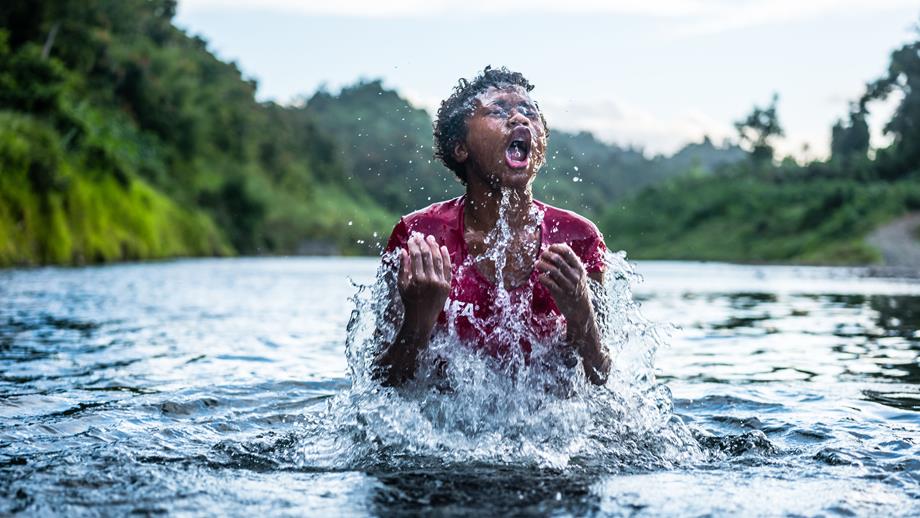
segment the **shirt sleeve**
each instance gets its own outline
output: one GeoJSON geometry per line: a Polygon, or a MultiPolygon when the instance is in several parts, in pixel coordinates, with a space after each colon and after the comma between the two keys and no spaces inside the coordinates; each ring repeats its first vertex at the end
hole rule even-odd
{"type": "Polygon", "coordinates": [[[404,218],[400,218],[399,222],[395,226],[390,236],[386,247],[383,253],[388,253],[398,248],[406,248],[409,236],[408,226],[405,224],[404,218]]]}
{"type": "Polygon", "coordinates": [[[584,240],[580,256],[587,272],[591,273],[598,272],[603,272],[605,269],[605,256],[607,248],[603,240],[602,234],[597,230],[593,229],[592,235],[588,238],[584,240]]]}

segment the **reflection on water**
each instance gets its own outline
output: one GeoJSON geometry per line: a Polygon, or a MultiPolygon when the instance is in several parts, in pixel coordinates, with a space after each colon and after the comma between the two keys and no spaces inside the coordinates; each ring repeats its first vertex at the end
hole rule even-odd
{"type": "Polygon", "coordinates": [[[669,347],[658,352],[657,373],[674,395],[674,410],[711,456],[668,469],[639,467],[582,454],[561,468],[496,462],[447,464],[438,456],[414,458],[409,468],[383,463],[359,469],[333,468],[338,437],[307,434],[331,399],[349,389],[343,345],[353,289],[347,277],[366,284],[374,275],[376,261],[361,259],[260,259],[187,261],[74,269],[44,269],[0,272],[0,513],[110,514],[174,512],[257,513],[410,514],[435,510],[445,513],[624,514],[833,514],[917,515],[920,504],[920,283],[867,277],[859,270],[644,262],[637,268],[646,278],[636,291],[646,318],[676,325],[669,347]],[[299,461],[307,437],[331,457],[306,464],[299,461]]]}

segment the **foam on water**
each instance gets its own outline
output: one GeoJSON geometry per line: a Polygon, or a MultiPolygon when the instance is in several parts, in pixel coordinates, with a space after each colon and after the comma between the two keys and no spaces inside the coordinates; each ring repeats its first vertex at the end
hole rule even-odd
{"type": "MultiPolygon", "coordinates": [[[[564,468],[573,464],[646,468],[669,466],[702,459],[706,454],[685,424],[673,414],[670,391],[656,381],[654,363],[656,350],[667,343],[670,327],[646,321],[632,295],[632,285],[641,280],[622,253],[607,253],[604,283],[590,283],[603,345],[611,354],[613,366],[606,384],[598,387],[587,381],[579,357],[564,346],[564,326],[542,341],[528,326],[529,297],[511,297],[504,287],[503,269],[512,237],[506,214],[510,196],[504,195],[498,224],[486,239],[490,251],[479,259],[494,263],[498,290],[495,317],[495,339],[516,344],[522,337],[533,345],[528,360],[520,350],[500,359],[472,350],[449,328],[436,331],[427,350],[421,354],[415,379],[400,388],[382,387],[372,374],[374,360],[381,347],[395,338],[403,314],[396,288],[395,256],[384,257],[373,285],[357,285],[346,348],[352,386],[330,400],[323,412],[311,413],[295,456],[300,467],[347,469],[374,465],[405,466],[428,463],[502,463],[564,468]]],[[[540,226],[542,214],[535,209],[529,215],[528,225],[540,226]]],[[[445,309],[449,314],[464,310],[448,302],[445,309]]]]}

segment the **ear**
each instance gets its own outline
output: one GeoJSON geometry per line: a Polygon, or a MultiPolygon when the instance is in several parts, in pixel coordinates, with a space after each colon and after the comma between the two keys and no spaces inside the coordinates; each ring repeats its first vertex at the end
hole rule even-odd
{"type": "Polygon", "coordinates": [[[453,158],[459,163],[464,163],[468,158],[469,154],[464,142],[458,142],[454,144],[453,154],[453,158]]]}

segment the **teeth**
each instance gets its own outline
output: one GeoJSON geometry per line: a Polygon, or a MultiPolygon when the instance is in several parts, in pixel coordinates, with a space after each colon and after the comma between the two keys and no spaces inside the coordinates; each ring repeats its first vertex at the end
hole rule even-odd
{"type": "Polygon", "coordinates": [[[522,161],[526,156],[526,152],[522,146],[521,143],[516,141],[512,143],[509,150],[509,154],[512,159],[516,161],[522,161]]]}
{"type": "Polygon", "coordinates": [[[519,162],[523,161],[527,158],[528,150],[527,142],[523,140],[513,140],[510,144],[508,150],[508,155],[510,159],[519,162]]]}

